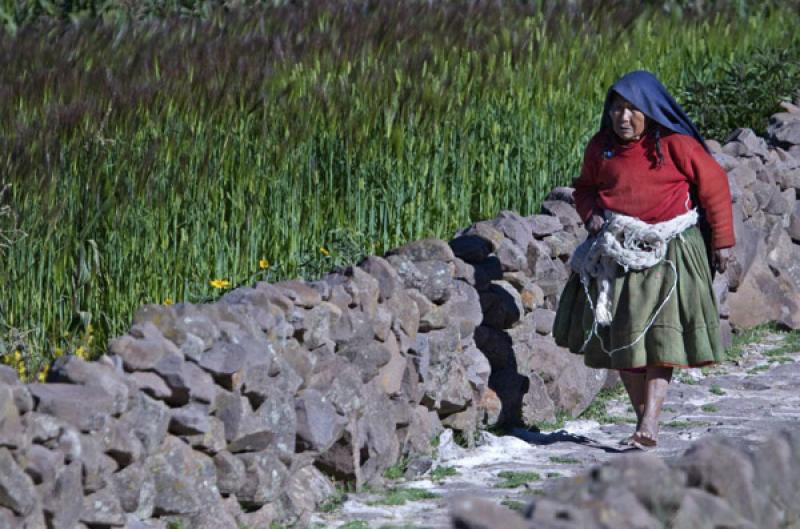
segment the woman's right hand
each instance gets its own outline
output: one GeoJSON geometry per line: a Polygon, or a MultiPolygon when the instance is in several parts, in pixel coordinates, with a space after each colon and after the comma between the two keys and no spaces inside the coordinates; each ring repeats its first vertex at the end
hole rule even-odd
{"type": "Polygon", "coordinates": [[[605,221],[604,217],[600,214],[594,213],[590,218],[586,224],[586,229],[591,235],[595,235],[597,233],[603,228],[605,221]]]}

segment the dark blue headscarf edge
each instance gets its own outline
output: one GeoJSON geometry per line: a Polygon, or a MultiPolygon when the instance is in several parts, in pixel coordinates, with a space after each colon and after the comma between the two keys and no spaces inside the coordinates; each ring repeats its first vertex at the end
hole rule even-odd
{"type": "Polygon", "coordinates": [[[709,153],[710,151],[696,126],[670,94],[661,82],[650,72],[643,70],[638,70],[627,73],[613,84],[608,90],[601,119],[600,130],[612,130],[612,125],[609,110],[614,94],[617,93],[643,112],[647,117],[664,127],[677,133],[694,137],[709,153]]]}

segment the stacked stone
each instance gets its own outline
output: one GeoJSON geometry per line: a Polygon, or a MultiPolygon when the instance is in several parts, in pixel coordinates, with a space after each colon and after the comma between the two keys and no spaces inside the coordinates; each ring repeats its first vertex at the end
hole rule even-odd
{"type": "MultiPolygon", "coordinates": [[[[510,211],[462,230],[449,243],[434,239],[420,240],[313,281],[289,281],[233,290],[213,304],[141,307],[128,334],[112,341],[108,355],[93,363],[66,356],[55,361],[46,384],[21,384],[12,369],[0,368],[0,529],[96,527],[161,528],[174,521],[192,527],[267,527],[274,521],[303,525],[317,505],[333,492],[332,478],[379,486],[385,469],[406,457],[410,472],[422,472],[430,465],[431,441],[446,427],[461,430],[467,440],[480,424],[530,424],[554,419],[559,411],[578,416],[606,382],[606,372],[584,368],[581,358],[555,346],[551,334],[558,296],[568,275],[568,258],[586,235],[572,202],[571,188],[555,188],[538,214],[524,217],[510,211]]],[[[772,117],[768,144],[746,129],[736,131],[724,147],[715,144],[715,156],[728,171],[733,192],[738,243],[730,272],[715,279],[726,329],[775,320],[797,329],[800,319],[800,212],[796,198],[800,175],[800,110],[787,104],[787,112],[772,117]]]]}
{"type": "Polygon", "coordinates": [[[737,244],[733,251],[735,261],[727,273],[716,278],[715,287],[720,298],[723,329],[732,327],[746,328],[770,321],[777,322],[792,328],[800,328],[800,203],[797,199],[800,188],[800,107],[784,102],[787,111],[773,115],[769,121],[766,140],[759,137],[750,129],[736,129],[722,147],[714,141],[709,143],[716,159],[728,173],[732,195],[737,244]]]}
{"type": "Polygon", "coordinates": [[[533,501],[527,508],[524,516],[488,501],[476,499],[464,499],[454,505],[452,526],[461,529],[496,527],[515,529],[599,529],[604,528],[639,529],[719,527],[749,529],[773,529],[795,527],[800,523],[800,489],[797,484],[800,473],[800,430],[773,431],[760,446],[753,447],[730,438],[708,437],[696,442],[682,457],[668,463],[651,454],[623,454],[584,475],[563,479],[543,498],[533,501]]]}
{"type": "Polygon", "coordinates": [[[606,371],[585,368],[581,357],[570,354],[554,344],[552,329],[559,294],[569,274],[567,262],[573,251],[587,236],[574,206],[571,188],[556,188],[543,203],[541,214],[523,217],[511,211],[502,211],[496,219],[479,222],[457,234],[450,244],[459,259],[461,274],[477,290],[484,317],[475,331],[475,343],[489,360],[492,370],[483,406],[485,422],[513,425],[552,421],[559,411],[575,417],[585,409],[606,381],[606,371]]]}

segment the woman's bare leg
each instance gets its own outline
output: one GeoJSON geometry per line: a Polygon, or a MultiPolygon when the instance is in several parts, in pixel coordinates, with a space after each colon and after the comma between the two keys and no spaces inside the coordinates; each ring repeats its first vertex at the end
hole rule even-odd
{"type": "Polygon", "coordinates": [[[647,370],[645,384],[645,400],[644,413],[638,429],[634,437],[634,440],[645,446],[653,446],[656,444],[659,431],[659,420],[663,405],[673,373],[673,368],[669,367],[648,367],[647,370]]]}
{"type": "Polygon", "coordinates": [[[638,373],[620,370],[619,374],[628,395],[637,418],[637,422],[636,431],[640,429],[645,410],[646,388],[646,372],[638,373]]]}

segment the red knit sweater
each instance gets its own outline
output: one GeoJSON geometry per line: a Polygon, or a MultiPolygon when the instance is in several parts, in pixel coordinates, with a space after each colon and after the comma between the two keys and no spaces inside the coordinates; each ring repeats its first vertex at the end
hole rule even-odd
{"type": "Polygon", "coordinates": [[[592,138],[586,148],[581,174],[575,183],[574,197],[578,213],[586,223],[593,212],[607,209],[638,218],[647,223],[654,223],[670,220],[694,205],[688,200],[690,185],[695,187],[697,197],[704,210],[712,231],[712,247],[718,249],[735,245],[730,192],[726,173],[695,139],[689,136],[675,133],[666,133],[661,137],[662,165],[657,167],[654,141],[649,135],[637,141],[626,143],[617,142],[613,133],[601,131],[592,138]],[[611,147],[611,158],[604,158],[603,151],[611,147]]]}

